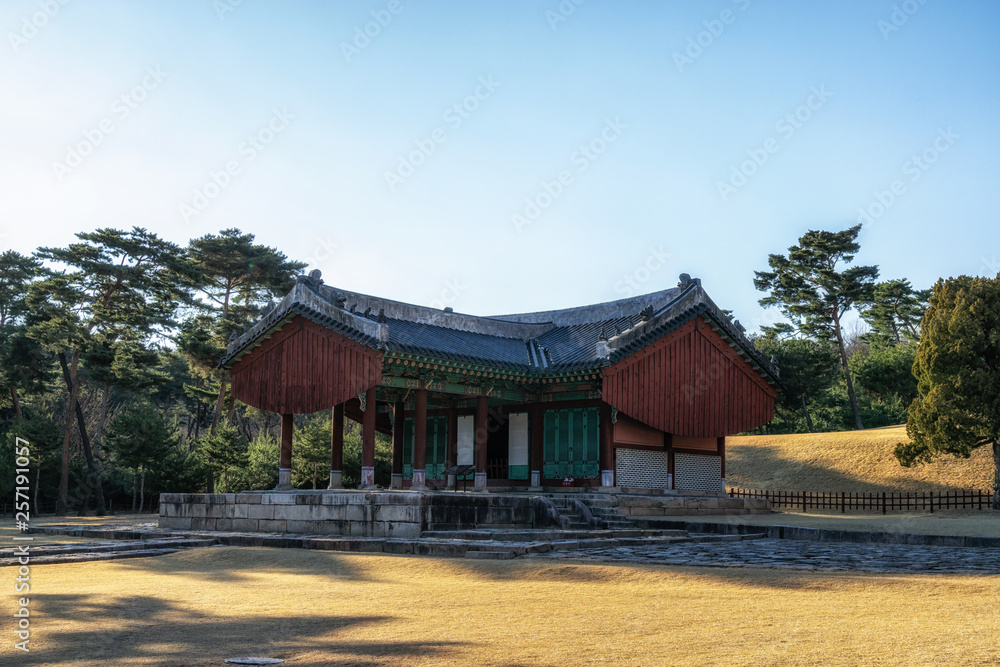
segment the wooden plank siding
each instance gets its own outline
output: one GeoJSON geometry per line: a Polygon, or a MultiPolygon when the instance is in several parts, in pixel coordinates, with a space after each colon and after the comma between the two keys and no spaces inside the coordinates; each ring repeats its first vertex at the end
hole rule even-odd
{"type": "Polygon", "coordinates": [[[233,396],[248,405],[280,414],[299,414],[315,412],[345,402],[381,382],[382,352],[367,347],[300,316],[296,316],[279,331],[242,357],[231,367],[233,396]]]}
{"type": "Polygon", "coordinates": [[[737,353],[703,319],[695,319],[633,354],[603,369],[603,400],[630,417],[664,432],[699,438],[715,438],[746,431],[766,423],[773,419],[776,391],[744,357],[737,353]]]}

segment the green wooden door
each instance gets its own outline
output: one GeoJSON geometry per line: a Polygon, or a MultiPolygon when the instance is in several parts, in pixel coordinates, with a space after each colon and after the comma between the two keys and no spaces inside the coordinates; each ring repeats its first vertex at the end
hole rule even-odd
{"type": "Polygon", "coordinates": [[[576,479],[589,478],[597,478],[599,474],[599,448],[598,407],[573,409],[549,410],[544,413],[543,479],[560,479],[571,476],[576,479]]]}
{"type": "MultiPolygon", "coordinates": [[[[439,479],[443,477],[447,459],[447,416],[427,417],[425,463],[425,479],[439,479]]],[[[403,477],[412,480],[413,470],[415,433],[413,418],[406,418],[404,422],[403,457],[403,477]]]]}

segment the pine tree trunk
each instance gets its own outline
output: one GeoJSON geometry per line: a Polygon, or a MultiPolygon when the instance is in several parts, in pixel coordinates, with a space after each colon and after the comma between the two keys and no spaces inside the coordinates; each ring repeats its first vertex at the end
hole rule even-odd
{"type": "Polygon", "coordinates": [[[1000,440],[994,439],[993,444],[994,478],[993,508],[995,510],[1000,510],[1000,440]]]}
{"type": "MultiPolygon", "coordinates": [[[[77,421],[82,447],[86,458],[89,477],[85,490],[83,509],[87,506],[91,492],[96,490],[97,496],[97,508],[103,512],[106,508],[100,476],[92,451],[89,437],[87,433],[85,418],[81,404],[77,399],[74,403],[77,421]]],[[[68,368],[64,352],[59,354],[59,358],[66,384],[74,395],[78,386],[77,377],[77,371],[80,352],[75,350],[73,360],[72,369],[68,368]]]]}
{"type": "Polygon", "coordinates": [[[858,431],[864,429],[849,367],[845,344],[840,326],[839,319],[834,318],[834,327],[840,353],[845,379],[855,423],[855,427],[858,431]]]}
{"type": "Polygon", "coordinates": [[[224,403],[226,395],[227,385],[227,377],[224,375],[220,382],[220,388],[212,424],[210,434],[214,435],[221,419],[222,412],[224,407],[224,403]]]}
{"type": "MultiPolygon", "coordinates": [[[[77,385],[71,381],[71,375],[66,370],[66,362],[65,353],[60,353],[60,359],[62,363],[69,393],[61,459],[60,481],[58,494],[57,509],[57,514],[65,514],[68,510],[69,455],[69,446],[77,396],[77,385]]],[[[79,349],[73,352],[72,365],[75,372],[80,354],[79,349]]]]}
{"type": "Polygon", "coordinates": [[[16,388],[13,384],[10,388],[10,391],[12,399],[15,417],[21,417],[22,415],[19,399],[16,388]]]}
{"type": "Polygon", "coordinates": [[[236,400],[234,396],[230,395],[230,398],[226,421],[227,425],[232,426],[236,400]]]}
{"type": "Polygon", "coordinates": [[[813,424],[807,406],[804,394],[800,396],[803,410],[807,424],[807,427],[810,433],[814,432],[813,424]]]}
{"type": "Polygon", "coordinates": [[[133,475],[133,480],[132,513],[134,514],[137,509],[137,496],[138,474],[138,468],[135,468],[133,475]]]}
{"type": "Polygon", "coordinates": [[[110,390],[110,383],[106,382],[103,391],[101,410],[100,416],[94,440],[94,452],[95,456],[99,455],[99,450],[103,432],[106,421],[107,410],[110,390]]]}
{"type": "Polygon", "coordinates": [[[141,471],[140,476],[140,491],[139,495],[140,499],[139,504],[139,513],[141,514],[144,508],[144,488],[145,468],[144,463],[140,468],[141,471]]]}

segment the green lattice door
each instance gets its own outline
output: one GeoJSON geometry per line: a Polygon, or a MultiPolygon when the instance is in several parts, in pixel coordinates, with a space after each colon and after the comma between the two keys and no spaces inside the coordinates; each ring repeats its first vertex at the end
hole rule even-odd
{"type": "Polygon", "coordinates": [[[598,407],[574,409],[549,410],[544,413],[543,479],[559,479],[571,476],[576,479],[599,477],[599,450],[598,407]]]}
{"type": "MultiPolygon", "coordinates": [[[[427,417],[425,464],[426,468],[426,479],[438,479],[443,478],[446,467],[447,445],[447,416],[427,417]]],[[[403,455],[403,475],[405,479],[412,479],[413,471],[414,445],[414,418],[406,418],[404,422],[403,455]]]]}

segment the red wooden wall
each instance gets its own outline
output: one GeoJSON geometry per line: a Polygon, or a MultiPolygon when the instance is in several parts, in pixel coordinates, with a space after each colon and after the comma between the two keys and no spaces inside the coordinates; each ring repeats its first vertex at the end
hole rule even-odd
{"type": "Polygon", "coordinates": [[[603,370],[602,399],[627,415],[659,430],[678,435],[696,437],[717,437],[735,434],[765,424],[773,418],[776,391],[742,356],[738,354],[701,318],[695,319],[652,344],[603,370]]]}
{"type": "Polygon", "coordinates": [[[231,368],[233,394],[241,401],[255,407],[278,413],[310,413],[329,408],[356,396],[381,381],[382,353],[367,347],[300,316],[296,317],[270,338],[238,360],[231,368]]]}

